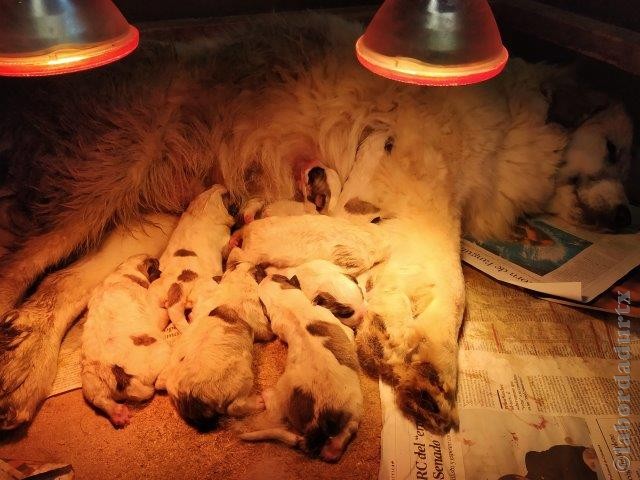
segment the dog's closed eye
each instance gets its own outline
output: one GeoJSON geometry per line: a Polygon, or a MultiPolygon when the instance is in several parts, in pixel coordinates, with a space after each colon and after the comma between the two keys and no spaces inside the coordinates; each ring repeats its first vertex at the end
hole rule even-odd
{"type": "Polygon", "coordinates": [[[618,161],[619,157],[617,149],[614,143],[609,140],[607,140],[606,145],[607,151],[607,155],[606,162],[609,164],[614,164],[618,161]]]}

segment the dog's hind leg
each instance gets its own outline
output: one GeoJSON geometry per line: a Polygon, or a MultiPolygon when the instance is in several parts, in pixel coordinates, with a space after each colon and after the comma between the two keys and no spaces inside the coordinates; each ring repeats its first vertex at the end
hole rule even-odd
{"type": "Polygon", "coordinates": [[[0,263],[0,314],[15,307],[24,293],[34,281],[40,275],[49,267],[63,260],[72,254],[76,248],[92,236],[82,221],[75,221],[64,227],[56,229],[50,232],[34,236],[24,241],[18,250],[5,256],[0,263]]]}
{"type": "Polygon", "coordinates": [[[382,379],[395,387],[397,401],[403,411],[422,422],[426,428],[438,433],[446,432],[457,424],[455,401],[457,386],[457,341],[464,310],[464,285],[459,256],[459,222],[455,215],[445,212],[424,221],[394,219],[394,228],[388,233],[400,232],[390,260],[373,274],[368,286],[369,311],[357,336],[359,358],[366,372],[380,375],[382,379]]]}
{"type": "Polygon", "coordinates": [[[169,216],[155,216],[149,218],[150,223],[131,229],[119,228],[106,238],[100,249],[65,268],[46,277],[35,292],[19,309],[10,311],[0,319],[0,429],[11,429],[31,420],[40,404],[47,395],[56,372],[59,347],[64,334],[86,305],[92,290],[125,259],[132,255],[144,253],[158,256],[163,250],[176,223],[176,218],[169,216]]]}

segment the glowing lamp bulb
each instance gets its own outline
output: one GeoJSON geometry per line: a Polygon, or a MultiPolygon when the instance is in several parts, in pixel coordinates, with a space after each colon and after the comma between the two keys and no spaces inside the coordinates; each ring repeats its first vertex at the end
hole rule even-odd
{"type": "Polygon", "coordinates": [[[113,62],[129,54],[137,47],[139,40],[138,30],[130,25],[110,0],[0,0],[0,76],[42,76],[73,72],[93,68],[113,62]]]}
{"type": "Polygon", "coordinates": [[[486,0],[386,0],[377,12],[364,33],[356,43],[357,58],[364,67],[381,76],[406,83],[440,86],[472,84],[490,79],[502,71],[508,58],[508,53],[503,45],[494,17],[486,0]]]}

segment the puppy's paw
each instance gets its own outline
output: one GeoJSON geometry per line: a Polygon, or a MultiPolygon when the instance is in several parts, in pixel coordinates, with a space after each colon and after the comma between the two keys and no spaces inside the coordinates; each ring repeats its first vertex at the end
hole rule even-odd
{"type": "Polygon", "coordinates": [[[437,434],[443,434],[458,426],[458,415],[455,401],[457,386],[457,350],[453,347],[438,345],[427,345],[428,341],[423,341],[406,354],[403,363],[398,363],[393,366],[394,377],[396,381],[396,399],[400,408],[407,414],[421,422],[427,429],[437,434]]]}
{"type": "Polygon", "coordinates": [[[393,344],[388,333],[383,318],[373,312],[371,315],[367,315],[356,336],[356,350],[360,364],[366,374],[375,378],[380,377],[387,383],[395,385],[397,381],[394,371],[389,361],[393,348],[393,344]]]}
{"type": "Polygon", "coordinates": [[[57,362],[60,340],[51,321],[40,316],[37,311],[21,310],[11,310],[0,317],[0,429],[4,430],[13,429],[32,420],[39,406],[48,394],[57,370],[57,362]]]}
{"type": "Polygon", "coordinates": [[[111,422],[115,428],[123,428],[130,424],[131,415],[130,411],[126,405],[122,404],[117,404],[109,414],[109,417],[111,422]]]}

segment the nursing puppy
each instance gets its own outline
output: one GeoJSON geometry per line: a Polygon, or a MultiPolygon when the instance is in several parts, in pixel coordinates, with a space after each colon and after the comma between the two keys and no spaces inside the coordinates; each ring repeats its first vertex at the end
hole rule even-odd
{"type": "Polygon", "coordinates": [[[194,291],[200,298],[191,313],[191,324],[175,345],[168,365],[156,382],[157,389],[166,389],[179,412],[189,423],[200,429],[215,428],[219,415],[241,416],[263,410],[264,404],[261,397],[252,393],[254,378],[252,367],[254,339],[268,340],[273,337],[259,299],[255,276],[261,279],[259,270],[248,264],[242,263],[227,271],[218,285],[211,279],[199,280],[194,291]]]}
{"type": "Polygon", "coordinates": [[[127,400],[145,401],[154,395],[154,382],[170,357],[170,348],[164,339],[162,331],[168,323],[166,312],[148,296],[148,285],[159,276],[158,260],[145,255],[135,255],[122,264],[94,291],[88,305],[87,317],[82,336],[81,376],[83,393],[86,400],[106,414],[115,427],[124,427],[130,422],[130,413],[127,406],[116,402],[127,400]]]}
{"type": "Polygon", "coordinates": [[[246,261],[255,265],[268,264],[280,268],[296,266],[312,260],[319,259],[330,261],[341,268],[344,273],[357,275],[386,259],[389,253],[387,243],[377,225],[367,224],[357,226],[345,219],[328,217],[324,215],[304,215],[293,217],[271,217],[254,221],[239,231],[241,249],[235,249],[229,256],[228,262],[246,261]]]}
{"type": "Polygon", "coordinates": [[[196,197],[182,216],[170,239],[167,247],[160,259],[160,266],[163,276],[151,286],[150,293],[157,298],[160,305],[167,308],[171,322],[183,333],[189,325],[185,316],[185,309],[193,308],[193,304],[198,298],[192,294],[193,284],[198,278],[210,279],[215,276],[222,275],[222,249],[228,244],[233,218],[227,210],[229,202],[227,190],[218,184],[196,197]]]}
{"type": "Polygon", "coordinates": [[[337,205],[341,189],[341,181],[336,171],[313,164],[313,165],[305,169],[299,184],[302,201],[286,200],[279,200],[269,203],[261,199],[250,199],[243,208],[242,223],[247,224],[256,219],[274,216],[290,216],[319,213],[329,214],[337,205]]]}
{"type": "Polygon", "coordinates": [[[366,310],[366,305],[362,291],[354,277],[343,273],[341,268],[326,260],[312,260],[296,267],[284,269],[268,268],[266,273],[283,275],[289,278],[296,277],[305,296],[315,304],[326,308],[345,325],[354,328],[359,325],[366,310]]]}
{"type": "Polygon", "coordinates": [[[300,448],[311,456],[318,456],[329,463],[338,461],[358,428],[362,413],[362,395],[358,375],[358,365],[352,331],[337,320],[327,309],[312,305],[298,287],[294,276],[291,280],[279,275],[271,275],[260,284],[260,295],[270,317],[272,329],[289,346],[285,371],[273,389],[262,392],[267,411],[256,420],[257,430],[241,434],[240,438],[247,441],[278,440],[292,447],[300,448]]]}

